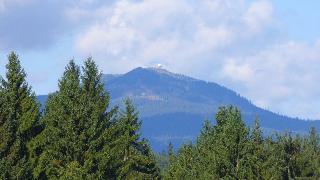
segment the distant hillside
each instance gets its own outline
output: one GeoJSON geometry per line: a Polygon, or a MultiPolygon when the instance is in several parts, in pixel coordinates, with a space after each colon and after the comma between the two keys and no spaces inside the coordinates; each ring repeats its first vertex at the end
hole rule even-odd
{"type": "MultiPolygon", "coordinates": [[[[244,98],[240,96],[235,92],[215,83],[210,83],[185,76],[172,73],[163,69],[151,68],[137,68],[123,75],[104,75],[105,88],[110,92],[112,105],[121,105],[124,98],[128,97],[132,99],[140,112],[141,119],[143,120],[142,129],[142,134],[150,140],[154,149],[159,151],[165,148],[170,141],[177,145],[183,142],[194,140],[200,131],[204,119],[214,120],[214,115],[219,106],[231,104],[241,109],[245,121],[248,125],[252,125],[255,118],[259,117],[263,129],[265,133],[270,133],[276,131],[291,131],[297,133],[307,133],[309,128],[313,126],[320,130],[320,121],[306,121],[283,116],[257,107],[244,98]]],[[[47,96],[39,96],[39,100],[43,105],[46,100],[47,96]]]]}

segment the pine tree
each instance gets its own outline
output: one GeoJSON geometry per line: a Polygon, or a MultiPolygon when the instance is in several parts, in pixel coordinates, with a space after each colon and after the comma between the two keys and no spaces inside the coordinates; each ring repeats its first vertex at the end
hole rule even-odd
{"type": "Polygon", "coordinates": [[[299,156],[301,144],[300,141],[300,139],[292,137],[291,133],[289,133],[282,136],[279,136],[279,146],[281,149],[283,153],[281,157],[284,163],[283,166],[283,175],[282,175],[284,179],[292,179],[298,177],[299,177],[300,174],[299,169],[295,168],[297,167],[297,156],[299,156]]]}
{"type": "Polygon", "coordinates": [[[35,167],[33,171],[34,178],[41,179],[55,178],[63,176],[67,169],[67,167],[73,167],[68,163],[72,163],[77,155],[75,147],[77,140],[75,125],[79,122],[80,116],[80,101],[81,97],[80,80],[80,69],[72,60],[67,67],[61,80],[59,80],[59,90],[49,96],[41,122],[43,123],[44,129],[37,137],[33,139],[29,146],[33,164],[35,167]]]}
{"type": "MultiPolygon", "coordinates": [[[[316,178],[320,179],[320,137],[315,127],[312,127],[310,131],[309,137],[307,141],[309,146],[311,150],[311,156],[309,156],[311,159],[311,170],[313,172],[308,174],[315,177],[316,178]]],[[[305,173],[307,174],[309,173],[305,173]]]]}
{"type": "Polygon", "coordinates": [[[217,124],[213,127],[209,121],[205,121],[203,128],[195,146],[190,145],[184,146],[181,148],[177,156],[169,169],[166,178],[169,179],[173,178],[173,179],[181,177],[188,179],[218,179],[222,178],[229,179],[244,179],[247,177],[253,177],[251,168],[248,163],[249,157],[247,156],[248,152],[249,144],[248,130],[245,126],[239,110],[231,106],[227,107],[221,107],[216,116],[217,124]]]}
{"type": "Polygon", "coordinates": [[[264,142],[261,128],[260,127],[260,123],[258,118],[256,118],[254,122],[254,126],[250,134],[250,140],[247,145],[247,155],[246,157],[247,161],[246,166],[247,172],[245,176],[250,176],[251,178],[258,179],[263,179],[263,170],[268,167],[263,167],[263,162],[265,161],[266,157],[265,158],[264,142]]]}
{"type": "Polygon", "coordinates": [[[39,105],[36,100],[35,94],[31,90],[31,88],[26,81],[26,74],[22,68],[18,57],[13,51],[8,57],[9,62],[6,66],[7,70],[6,79],[1,79],[0,92],[0,162],[0,179],[26,179],[30,178],[30,172],[29,155],[27,149],[27,143],[40,131],[39,122],[39,105]]]}
{"type": "MultiPolygon", "coordinates": [[[[268,151],[266,151],[266,156],[268,157],[265,161],[265,170],[264,177],[268,179],[294,179],[303,176],[301,173],[302,169],[298,166],[303,160],[298,157],[302,157],[303,150],[302,147],[302,140],[299,136],[293,137],[291,133],[287,133],[283,134],[278,134],[274,137],[268,137],[266,145],[268,147],[268,151]]],[[[304,166],[308,164],[304,164],[304,166]]]]}
{"type": "Polygon", "coordinates": [[[121,179],[130,179],[141,178],[145,179],[154,178],[159,178],[160,174],[150,147],[145,139],[141,139],[139,132],[141,125],[141,123],[138,118],[138,114],[135,109],[130,100],[126,98],[125,103],[125,111],[121,112],[119,120],[116,125],[118,137],[117,142],[113,151],[120,158],[120,162],[118,171],[117,176],[121,179]]]}
{"type": "Polygon", "coordinates": [[[210,122],[206,120],[195,145],[184,145],[179,149],[178,153],[164,172],[164,179],[319,179],[320,149],[320,139],[315,128],[312,128],[309,135],[305,137],[297,135],[293,136],[291,133],[270,135],[267,139],[263,138],[262,131],[257,118],[253,128],[250,132],[242,120],[240,111],[236,108],[230,106],[228,107],[221,107],[216,115],[217,124],[213,126],[210,122]]]}
{"type": "Polygon", "coordinates": [[[196,166],[197,164],[197,168],[201,173],[198,174],[200,174],[202,179],[215,179],[219,178],[216,174],[216,166],[217,168],[216,160],[215,145],[216,138],[215,137],[215,128],[209,120],[205,120],[204,124],[200,133],[200,135],[197,140],[196,148],[195,148],[197,153],[195,153],[194,158],[198,158],[198,160],[194,162],[196,166]]]}
{"type": "Polygon", "coordinates": [[[109,178],[114,178],[116,174],[116,170],[113,167],[111,157],[111,149],[112,143],[116,137],[112,136],[112,130],[111,125],[112,121],[115,121],[115,116],[118,110],[117,107],[109,108],[110,95],[104,90],[104,84],[102,83],[101,74],[92,58],[88,58],[83,69],[82,82],[82,109],[81,111],[82,117],[79,124],[78,134],[79,148],[79,158],[80,164],[84,166],[86,174],[95,179],[100,178],[104,179],[109,178]],[[106,110],[110,108],[110,112],[106,110]]]}
{"type": "Polygon", "coordinates": [[[167,151],[165,153],[166,155],[165,156],[167,161],[166,165],[162,170],[162,174],[161,174],[164,179],[167,179],[172,178],[173,168],[174,168],[174,164],[176,161],[175,157],[176,158],[174,150],[173,144],[170,142],[168,146],[167,151]]]}
{"type": "Polygon", "coordinates": [[[33,162],[36,166],[34,173],[34,178],[76,178],[71,175],[76,174],[77,177],[99,179],[109,177],[109,143],[108,126],[116,111],[113,107],[110,113],[106,111],[109,105],[109,97],[108,93],[104,91],[101,76],[96,65],[90,57],[85,63],[83,70],[83,74],[81,77],[80,69],[72,60],[66,69],[62,78],[59,82],[59,90],[55,93],[49,96],[43,117],[44,131],[30,143],[30,148],[33,155],[33,162]]]}
{"type": "Polygon", "coordinates": [[[256,118],[254,122],[254,127],[251,134],[251,137],[250,137],[253,143],[255,143],[257,145],[261,145],[263,142],[262,129],[261,131],[260,123],[258,118],[256,118]]]}
{"type": "Polygon", "coordinates": [[[280,135],[278,134],[272,134],[264,140],[264,155],[265,159],[263,160],[262,169],[262,173],[263,179],[283,179],[284,173],[286,171],[285,168],[284,154],[285,154],[284,150],[280,144],[279,139],[280,135]]]}
{"type": "Polygon", "coordinates": [[[240,111],[234,107],[230,106],[220,108],[216,116],[217,124],[215,127],[216,136],[215,145],[216,146],[214,150],[216,154],[216,158],[217,164],[216,171],[220,178],[232,178],[237,179],[245,177],[248,171],[243,168],[247,166],[246,154],[247,154],[246,148],[248,140],[248,130],[244,124],[243,120],[242,120],[240,111]]]}
{"type": "Polygon", "coordinates": [[[174,148],[172,143],[170,142],[168,146],[168,158],[169,162],[173,162],[175,158],[174,148]]]}
{"type": "Polygon", "coordinates": [[[169,166],[169,171],[164,178],[165,179],[204,179],[199,177],[202,173],[197,167],[195,163],[196,159],[196,152],[193,145],[191,144],[184,144],[179,150],[176,157],[174,162],[169,166]]]}
{"type": "Polygon", "coordinates": [[[319,180],[320,176],[320,138],[318,134],[317,133],[316,128],[312,127],[310,130],[309,135],[304,138],[302,144],[302,149],[303,151],[298,159],[300,160],[299,165],[300,170],[301,168],[301,176],[305,178],[309,177],[313,177],[319,180]]]}

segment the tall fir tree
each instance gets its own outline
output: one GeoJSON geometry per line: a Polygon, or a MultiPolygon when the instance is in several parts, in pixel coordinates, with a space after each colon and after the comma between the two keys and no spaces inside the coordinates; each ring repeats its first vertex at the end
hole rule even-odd
{"type": "Polygon", "coordinates": [[[0,166],[0,179],[29,179],[31,174],[31,167],[29,163],[29,155],[27,149],[27,143],[40,131],[39,120],[39,105],[36,100],[35,94],[31,90],[31,88],[26,81],[26,74],[20,64],[20,61],[16,53],[12,52],[8,57],[8,63],[6,66],[7,70],[6,79],[1,79],[0,92],[0,166]]]}
{"type": "Polygon", "coordinates": [[[283,134],[285,135],[279,134],[277,135],[276,144],[274,145],[275,149],[273,157],[274,156],[276,156],[274,162],[277,162],[279,171],[279,174],[282,179],[294,179],[300,176],[300,170],[297,165],[297,157],[300,155],[301,151],[301,145],[300,138],[294,138],[292,134],[290,133],[283,134]]]}
{"type": "Polygon", "coordinates": [[[264,145],[264,141],[262,131],[260,127],[260,123],[258,118],[256,118],[254,122],[254,125],[252,130],[250,133],[249,141],[247,143],[247,155],[246,157],[247,161],[246,165],[247,165],[246,169],[248,169],[246,176],[250,176],[251,178],[258,179],[263,179],[263,173],[265,168],[263,163],[266,159],[264,145]]]}
{"type": "Polygon", "coordinates": [[[173,162],[175,158],[175,154],[173,144],[170,142],[168,146],[168,158],[169,162],[173,162]]]}
{"type": "Polygon", "coordinates": [[[248,170],[245,169],[247,161],[246,157],[247,153],[248,130],[243,121],[241,115],[240,111],[234,107],[231,106],[227,107],[221,107],[218,112],[216,116],[217,124],[215,127],[216,136],[214,152],[216,153],[216,161],[218,162],[216,167],[216,171],[220,178],[225,178],[240,179],[247,176],[248,170]]]}
{"type": "Polygon", "coordinates": [[[182,147],[179,152],[172,165],[168,167],[169,169],[166,178],[167,179],[183,177],[187,179],[218,179],[222,178],[229,179],[242,179],[250,176],[251,169],[248,168],[248,159],[247,155],[248,151],[248,144],[249,140],[248,135],[248,130],[245,126],[242,120],[241,115],[239,110],[231,106],[227,107],[221,107],[216,115],[217,124],[215,126],[211,125],[209,121],[205,121],[203,128],[195,146],[190,145],[182,147]]]}
{"type": "Polygon", "coordinates": [[[308,152],[309,156],[307,156],[311,162],[311,167],[309,170],[309,172],[305,172],[305,174],[309,175],[308,174],[320,179],[320,137],[315,127],[311,127],[309,135],[306,141],[307,143],[307,149],[306,151],[308,152]]]}
{"type": "Polygon", "coordinates": [[[110,98],[109,93],[104,90],[104,84],[102,83],[101,74],[92,58],[88,58],[83,68],[83,75],[81,76],[82,84],[82,110],[81,112],[82,116],[78,130],[79,146],[81,150],[79,154],[80,164],[83,164],[85,169],[85,173],[94,179],[100,178],[104,179],[108,178],[109,179],[115,177],[116,171],[112,165],[110,147],[116,137],[112,136],[112,128],[110,128],[112,122],[115,121],[115,116],[118,111],[117,107],[109,107],[110,98]]]}
{"type": "Polygon", "coordinates": [[[141,126],[141,122],[139,121],[138,114],[134,107],[129,99],[125,99],[125,110],[121,113],[118,121],[115,125],[117,134],[119,135],[116,142],[115,147],[112,152],[118,156],[119,160],[119,167],[117,175],[120,179],[136,179],[134,178],[143,179],[156,179],[160,177],[160,173],[156,163],[155,158],[153,154],[149,145],[145,139],[141,139],[139,131],[141,126]]]}
{"type": "Polygon", "coordinates": [[[215,135],[215,128],[210,121],[206,119],[204,123],[201,131],[199,136],[197,140],[196,148],[199,161],[194,163],[196,163],[199,171],[203,171],[200,174],[202,179],[215,179],[219,178],[216,174],[216,165],[217,167],[216,160],[216,154],[214,148],[215,150],[215,140],[216,142],[215,135]]]}
{"type": "MultiPolygon", "coordinates": [[[[80,80],[80,69],[72,60],[67,67],[62,78],[59,81],[59,90],[49,96],[41,122],[43,123],[44,129],[37,137],[32,140],[29,146],[33,165],[35,166],[33,173],[34,178],[39,179],[47,179],[60,177],[67,173],[68,168],[73,170],[81,168],[77,162],[72,163],[77,155],[75,147],[78,138],[75,133],[75,125],[78,124],[80,117],[80,101],[81,97],[80,80]]],[[[79,169],[78,174],[82,174],[79,169]]]]}
{"type": "Polygon", "coordinates": [[[29,146],[33,156],[33,163],[37,166],[34,170],[34,177],[47,179],[52,178],[67,178],[75,179],[79,178],[94,179],[105,179],[111,177],[109,158],[110,158],[109,148],[110,138],[108,128],[111,120],[116,112],[116,108],[112,108],[111,111],[107,111],[109,104],[109,95],[103,88],[103,84],[101,81],[101,75],[96,65],[90,57],[85,63],[83,70],[83,75],[81,76],[80,68],[72,60],[68,65],[63,76],[59,82],[59,90],[49,97],[42,120],[44,125],[44,131],[32,141],[29,146]]]}
{"type": "Polygon", "coordinates": [[[196,165],[196,154],[195,147],[191,144],[185,144],[180,148],[173,162],[170,162],[170,164],[168,167],[168,171],[164,174],[164,179],[204,179],[203,176],[203,171],[200,170],[196,165]]]}
{"type": "Polygon", "coordinates": [[[297,158],[298,162],[298,168],[300,173],[299,174],[301,178],[309,178],[313,177],[316,179],[320,179],[320,138],[317,132],[316,128],[312,127],[308,135],[304,137],[300,143],[301,143],[301,147],[300,147],[302,152],[300,154],[297,158]]]}

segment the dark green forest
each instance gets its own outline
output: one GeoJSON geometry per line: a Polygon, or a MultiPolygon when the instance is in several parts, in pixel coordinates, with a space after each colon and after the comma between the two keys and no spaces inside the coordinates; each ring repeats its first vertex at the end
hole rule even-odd
{"type": "Polygon", "coordinates": [[[220,107],[214,118],[215,122],[206,120],[196,141],[188,143],[175,150],[171,144],[162,154],[153,152],[147,139],[142,138],[140,130],[142,122],[139,118],[139,114],[130,100],[125,98],[123,108],[109,106],[110,98],[109,93],[104,90],[104,85],[101,80],[101,74],[96,64],[92,58],[86,59],[82,67],[78,66],[73,60],[70,61],[58,83],[58,90],[50,95],[43,111],[34,92],[26,80],[26,74],[20,63],[19,57],[13,52],[8,55],[7,71],[5,77],[1,78],[0,87],[0,179],[7,179],[320,179],[320,138],[314,127],[307,136],[285,132],[264,136],[260,128],[258,117],[252,126],[247,126],[242,118],[240,110],[232,106],[220,107]]]}

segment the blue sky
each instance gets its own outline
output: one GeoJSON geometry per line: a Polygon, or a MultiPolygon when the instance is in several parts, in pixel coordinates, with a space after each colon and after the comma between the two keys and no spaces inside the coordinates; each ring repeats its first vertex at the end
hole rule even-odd
{"type": "Polygon", "coordinates": [[[57,89],[57,81],[69,60],[74,58],[80,65],[87,56],[93,56],[104,73],[124,73],[138,66],[153,66],[159,63],[163,64],[165,68],[174,72],[181,73],[205,80],[217,82],[238,92],[260,106],[290,116],[315,119],[320,119],[320,88],[317,84],[320,80],[320,14],[318,10],[320,6],[320,1],[316,0],[303,1],[299,0],[178,0],[121,0],[117,1],[93,0],[0,0],[0,74],[4,75],[7,54],[13,49],[17,52],[28,75],[28,80],[37,94],[46,94],[57,89]]]}
{"type": "Polygon", "coordinates": [[[318,38],[320,33],[320,26],[319,22],[320,16],[318,9],[320,6],[320,1],[314,0],[310,0],[302,2],[301,0],[272,0],[273,3],[277,12],[277,17],[281,22],[285,24],[285,27],[288,34],[288,38],[295,40],[302,41],[311,42],[318,38]]]}

